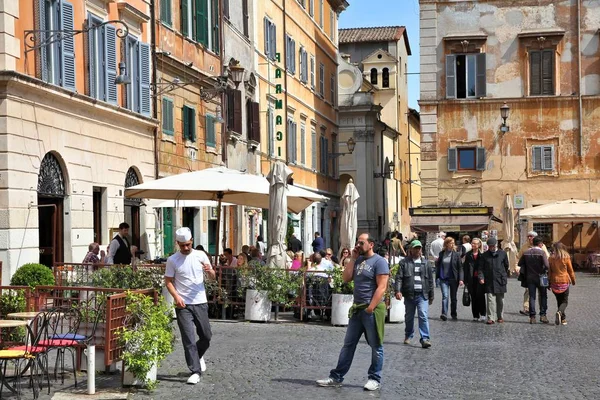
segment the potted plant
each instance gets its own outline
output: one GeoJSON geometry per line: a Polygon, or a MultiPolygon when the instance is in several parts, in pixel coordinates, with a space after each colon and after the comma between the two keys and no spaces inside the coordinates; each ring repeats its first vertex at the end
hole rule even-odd
{"type": "Polygon", "coordinates": [[[335,265],[333,270],[330,273],[330,279],[332,290],[332,301],[331,324],[335,326],[347,326],[349,322],[348,314],[354,300],[353,296],[354,282],[344,282],[343,277],[343,270],[339,265],[335,265]]]}
{"type": "Polygon", "coordinates": [[[122,358],[124,366],[123,379],[123,386],[144,386],[151,390],[156,386],[156,379],[157,369],[161,361],[165,359],[173,350],[174,335],[172,328],[172,320],[170,316],[171,308],[161,301],[154,305],[153,297],[133,292],[128,292],[126,310],[128,314],[125,326],[118,331],[117,335],[124,348],[122,358]]]}
{"type": "Polygon", "coordinates": [[[405,320],[405,310],[404,299],[400,300],[396,300],[394,293],[395,277],[400,265],[396,264],[390,268],[390,276],[387,294],[389,297],[389,312],[388,321],[391,323],[403,323],[405,320]]]}
{"type": "Polygon", "coordinates": [[[288,307],[295,303],[295,300],[302,281],[302,276],[299,271],[293,272],[286,269],[274,268],[265,265],[259,262],[251,261],[248,268],[238,270],[240,284],[238,290],[242,296],[245,290],[245,319],[249,321],[268,322],[271,318],[271,309],[273,305],[288,307]]]}
{"type": "MultiPolygon", "coordinates": [[[[23,264],[20,268],[19,267],[12,277],[10,283],[13,286],[28,286],[34,289],[39,286],[53,286],[55,283],[55,279],[52,270],[45,265],[34,263],[23,264]]],[[[31,309],[38,309],[45,308],[48,295],[48,291],[39,291],[38,294],[37,303],[29,303],[31,309]]],[[[35,297],[30,298],[35,302],[35,297]]]]}

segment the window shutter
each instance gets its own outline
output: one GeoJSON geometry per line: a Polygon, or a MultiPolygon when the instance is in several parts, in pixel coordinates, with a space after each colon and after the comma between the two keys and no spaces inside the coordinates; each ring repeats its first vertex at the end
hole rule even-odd
{"type": "Polygon", "coordinates": [[[87,27],[90,28],[86,37],[87,43],[88,81],[89,95],[94,98],[99,98],[98,89],[96,86],[96,77],[99,73],[100,69],[96,62],[98,49],[100,43],[98,39],[100,35],[104,33],[104,28],[102,28],[102,33],[98,32],[98,27],[91,28],[96,24],[92,20],[92,16],[88,14],[87,27]]]}
{"type": "Polygon", "coordinates": [[[271,23],[270,28],[270,32],[269,36],[270,44],[269,49],[270,47],[271,54],[270,56],[272,60],[276,60],[277,49],[276,30],[276,25],[273,23],[271,23]]]}
{"type": "Polygon", "coordinates": [[[554,50],[546,50],[542,52],[542,94],[547,95],[555,95],[554,84],[554,50]]]}
{"type": "Polygon", "coordinates": [[[310,66],[311,72],[310,70],[311,80],[311,86],[314,91],[315,87],[315,58],[313,57],[312,56],[310,62],[310,66]]]}
{"type": "Polygon", "coordinates": [[[449,148],[448,151],[448,171],[457,171],[458,167],[458,153],[457,148],[449,148]]]}
{"type": "Polygon", "coordinates": [[[541,95],[541,59],[541,51],[530,51],[530,95],[541,95]]]}
{"type": "MultiPolygon", "coordinates": [[[[49,80],[48,59],[48,50],[49,46],[43,46],[39,48],[38,59],[36,65],[38,71],[38,75],[42,80],[47,82],[49,80]]],[[[40,42],[45,42],[46,36],[43,32],[47,29],[46,24],[46,10],[45,6],[46,0],[36,0],[35,4],[36,8],[37,28],[41,31],[40,36],[40,42]]]]}
{"type": "Polygon", "coordinates": [[[484,171],[486,168],[486,152],[484,147],[478,147],[476,150],[476,170],[480,171],[484,171]]]}
{"type": "MultiPolygon", "coordinates": [[[[229,0],[224,0],[223,3],[223,11],[224,17],[229,18],[230,18],[230,11],[229,4],[229,0]]],[[[245,4],[243,1],[243,5],[245,4]]],[[[245,13],[244,14],[245,16],[245,13]]]]}
{"type": "Polygon", "coordinates": [[[315,170],[317,169],[317,146],[316,131],[313,129],[311,132],[311,158],[312,169],[315,170]]]}
{"type": "Polygon", "coordinates": [[[295,44],[296,44],[295,40],[292,39],[291,41],[292,49],[291,53],[292,63],[292,74],[295,74],[296,72],[296,48],[295,44]]]}
{"type": "Polygon", "coordinates": [[[301,155],[301,163],[302,165],[306,165],[306,126],[303,124],[301,124],[300,132],[301,138],[300,137],[301,155]]]}
{"type": "Polygon", "coordinates": [[[260,114],[259,103],[255,102],[251,102],[251,109],[252,123],[251,130],[252,134],[251,135],[251,139],[259,143],[260,143],[260,114]]]}
{"type": "Polygon", "coordinates": [[[446,98],[451,99],[456,99],[456,55],[447,55],[446,58],[446,98]]]}
{"type": "Polygon", "coordinates": [[[174,129],[173,124],[174,124],[173,111],[173,102],[167,98],[163,98],[162,103],[162,116],[161,114],[162,121],[162,128],[163,132],[171,135],[174,133],[174,129]]]}
{"type": "Polygon", "coordinates": [[[138,65],[139,77],[140,109],[140,114],[149,115],[151,110],[150,93],[150,72],[151,68],[150,61],[150,46],[146,43],[138,42],[139,46],[139,61],[138,65]]]}
{"type": "Polygon", "coordinates": [[[236,133],[242,134],[243,129],[242,126],[242,94],[240,90],[234,90],[233,93],[233,131],[238,132],[236,133]]]}
{"type": "Polygon", "coordinates": [[[304,50],[303,55],[304,74],[304,82],[307,83],[308,81],[308,54],[306,50],[304,50]]]}
{"type": "Polygon", "coordinates": [[[540,146],[532,146],[532,170],[535,171],[541,171],[543,170],[543,166],[542,147],[540,146]]]}
{"type": "Polygon", "coordinates": [[[298,161],[298,151],[297,142],[298,144],[297,137],[297,124],[295,121],[293,124],[293,159],[294,163],[297,163],[298,161]]]}
{"type": "Polygon", "coordinates": [[[291,162],[292,158],[292,145],[291,132],[291,128],[292,122],[288,118],[286,128],[286,158],[288,162],[291,162]]]}
{"type": "Polygon", "coordinates": [[[486,53],[480,53],[476,55],[476,69],[477,73],[476,80],[476,97],[486,97],[486,53]]]}
{"type": "MultiPolygon", "coordinates": [[[[75,59],[74,36],[65,36],[61,43],[62,47],[61,56],[61,86],[67,89],[75,91],[76,90],[75,85],[75,59]]],[[[74,30],[74,9],[72,4],[65,1],[63,1],[60,13],[61,19],[61,29],[66,30],[74,30]]]]}
{"type": "Polygon", "coordinates": [[[206,145],[212,147],[216,147],[216,136],[215,131],[214,118],[210,115],[206,115],[205,127],[206,141],[206,145]]]}
{"type": "Polygon", "coordinates": [[[108,24],[103,27],[104,44],[105,74],[104,85],[105,83],[105,100],[110,103],[117,104],[117,87],[115,81],[117,74],[117,63],[116,56],[117,58],[116,39],[116,28],[112,25],[108,24]]]}
{"type": "Polygon", "coordinates": [[[169,0],[160,0],[160,21],[166,23],[167,21],[166,17],[167,15],[167,1],[169,0]]]}
{"type": "Polygon", "coordinates": [[[196,141],[196,121],[195,114],[196,110],[193,108],[189,108],[189,118],[190,136],[190,140],[195,143],[196,141]]]}
{"type": "Polygon", "coordinates": [[[196,40],[204,45],[208,45],[208,17],[207,2],[208,0],[196,0],[195,14],[196,18],[196,40]]]}
{"type": "Polygon", "coordinates": [[[188,25],[189,24],[188,20],[188,16],[189,0],[181,0],[181,32],[186,38],[189,34],[188,25]]]}
{"type": "Polygon", "coordinates": [[[304,82],[303,68],[303,56],[302,58],[303,49],[304,48],[300,47],[299,54],[299,63],[300,65],[299,72],[300,81],[303,82],[304,82]]]}
{"type": "Polygon", "coordinates": [[[212,49],[216,54],[220,53],[220,28],[219,21],[220,19],[219,0],[212,0],[212,5],[211,9],[212,17],[212,49]]]}
{"type": "Polygon", "coordinates": [[[183,137],[184,141],[186,140],[190,140],[190,129],[189,112],[189,108],[185,105],[182,109],[183,129],[183,137]]]}
{"type": "Polygon", "coordinates": [[[329,167],[328,146],[328,142],[329,142],[327,138],[324,138],[324,152],[323,150],[324,156],[323,154],[325,164],[324,173],[326,175],[328,175],[329,171],[329,167]]]}
{"type": "MultiPolygon", "coordinates": [[[[247,37],[249,37],[249,15],[248,4],[248,0],[242,0],[242,4],[243,22],[243,34],[247,37]]],[[[228,15],[229,17],[229,12],[228,15]]]]}
{"type": "Polygon", "coordinates": [[[290,71],[290,40],[289,36],[286,35],[285,38],[285,67],[287,71],[290,71]]]}
{"type": "Polygon", "coordinates": [[[542,169],[546,171],[553,171],[554,169],[554,146],[544,146],[543,149],[543,158],[542,163],[543,167],[542,169]]]}
{"type": "Polygon", "coordinates": [[[268,19],[265,16],[264,21],[264,52],[266,56],[270,58],[270,27],[268,19]]]}
{"type": "Polygon", "coordinates": [[[314,16],[314,0],[309,0],[309,14],[311,17],[314,16]]]}

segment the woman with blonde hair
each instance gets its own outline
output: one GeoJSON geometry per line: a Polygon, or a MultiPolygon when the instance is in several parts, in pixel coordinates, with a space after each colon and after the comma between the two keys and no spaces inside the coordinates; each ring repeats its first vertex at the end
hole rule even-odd
{"type": "Polygon", "coordinates": [[[292,260],[291,270],[298,270],[302,268],[303,264],[303,252],[301,251],[299,251],[294,254],[293,262],[292,260]]]}
{"type": "Polygon", "coordinates": [[[451,316],[453,320],[457,320],[457,295],[458,287],[463,285],[463,270],[461,258],[461,254],[455,250],[455,240],[451,237],[447,237],[444,241],[442,250],[436,262],[436,276],[439,280],[442,293],[442,312],[440,319],[446,322],[448,310],[448,297],[450,297],[450,302],[451,316]]]}
{"type": "Polygon", "coordinates": [[[571,261],[571,257],[566,250],[566,247],[563,243],[557,242],[553,244],[553,252],[549,259],[549,276],[550,288],[556,297],[558,309],[555,321],[555,325],[567,325],[565,310],[568,304],[568,300],[570,285],[575,285],[575,276],[571,261]]]}

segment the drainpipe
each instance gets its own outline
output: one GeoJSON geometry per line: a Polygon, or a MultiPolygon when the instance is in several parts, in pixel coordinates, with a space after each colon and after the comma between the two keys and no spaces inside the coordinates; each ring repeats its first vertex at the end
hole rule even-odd
{"type": "Polygon", "coordinates": [[[583,118],[582,95],[582,84],[581,45],[581,0],[577,0],[577,11],[578,15],[577,20],[578,57],[578,84],[579,88],[578,93],[579,123],[579,151],[580,161],[583,165],[584,158],[583,145],[583,118]]]}
{"type": "MultiPolygon", "coordinates": [[[[289,154],[287,154],[288,143],[289,134],[288,129],[289,129],[287,121],[288,103],[288,82],[287,67],[288,69],[287,60],[287,44],[286,37],[287,33],[286,27],[287,23],[286,4],[286,0],[283,0],[283,25],[284,43],[283,47],[284,67],[283,73],[284,79],[284,117],[285,124],[286,130],[286,161],[289,161],[289,154]]],[[[316,69],[316,60],[315,62],[315,71],[316,69]]],[[[325,232],[321,232],[322,236],[325,232]]]]}
{"type": "MultiPolygon", "coordinates": [[[[155,4],[155,0],[151,0],[149,6],[150,6],[151,24],[151,40],[152,62],[152,84],[154,88],[156,88],[157,80],[157,71],[156,48],[156,31],[155,4]]],[[[159,179],[159,158],[158,153],[159,149],[158,142],[158,125],[154,129],[153,135],[154,165],[154,178],[159,179]]],[[[153,118],[158,119],[157,104],[157,96],[153,95],[152,98],[153,118]]]]}
{"type": "MultiPolygon", "coordinates": [[[[225,28],[224,23],[223,2],[219,0],[219,24],[220,28],[219,32],[221,64],[221,71],[220,75],[223,76],[225,73],[225,55],[224,30],[225,28]]],[[[226,122],[221,123],[222,140],[222,160],[226,167],[228,167],[227,163],[228,159],[227,150],[226,127],[226,122]]],[[[228,90],[219,96],[221,101],[221,117],[227,122],[227,113],[225,105],[226,97],[228,90]]]]}
{"type": "MultiPolygon", "coordinates": [[[[383,152],[384,146],[384,133],[387,129],[387,125],[381,121],[380,111],[378,111],[377,118],[378,121],[383,124],[383,128],[380,133],[380,139],[381,157],[380,161],[382,178],[382,194],[383,216],[382,218],[383,222],[382,226],[385,226],[386,219],[387,213],[386,188],[386,178],[384,174],[385,172],[385,165],[384,150],[383,152]]],[[[380,236],[384,234],[383,232],[380,232],[380,236]]]]}
{"type": "Polygon", "coordinates": [[[409,200],[410,208],[414,207],[413,206],[412,189],[412,168],[411,145],[411,127],[410,122],[411,114],[409,110],[407,121],[409,123],[407,124],[408,132],[408,158],[409,164],[408,162],[409,170],[408,188],[409,190],[409,200]]]}

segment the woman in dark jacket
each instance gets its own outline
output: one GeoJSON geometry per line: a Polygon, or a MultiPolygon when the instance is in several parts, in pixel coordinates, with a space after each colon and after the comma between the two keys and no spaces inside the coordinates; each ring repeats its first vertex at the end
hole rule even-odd
{"type": "Polygon", "coordinates": [[[457,295],[458,287],[463,285],[463,271],[461,259],[461,254],[455,250],[455,243],[453,237],[449,237],[444,240],[444,248],[440,253],[436,265],[436,277],[439,279],[442,293],[442,314],[440,317],[443,321],[447,321],[448,303],[448,298],[450,295],[451,311],[451,316],[453,320],[457,320],[457,295]]]}
{"type": "Polygon", "coordinates": [[[480,267],[481,260],[482,260],[481,243],[480,239],[474,238],[471,243],[472,246],[472,250],[466,253],[463,265],[464,273],[464,282],[468,289],[471,299],[471,305],[473,317],[473,321],[485,321],[486,317],[485,287],[479,281],[477,272],[480,267]]]}

